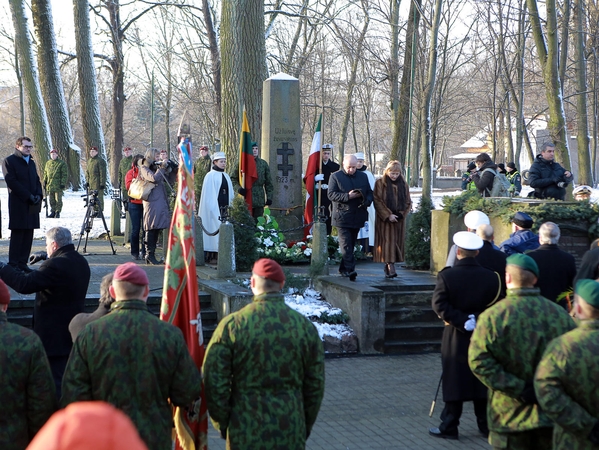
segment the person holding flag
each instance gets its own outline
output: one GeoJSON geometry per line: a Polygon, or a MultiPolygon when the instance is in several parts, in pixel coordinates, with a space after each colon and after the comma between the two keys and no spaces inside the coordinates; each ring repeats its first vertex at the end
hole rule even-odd
{"type": "MultiPolygon", "coordinates": [[[[255,219],[264,215],[264,207],[272,205],[272,199],[274,191],[268,163],[259,157],[259,148],[256,142],[251,142],[252,152],[255,162],[257,177],[251,188],[251,202],[252,206],[250,212],[255,219]]],[[[245,197],[248,191],[240,185],[239,168],[236,168],[232,173],[231,179],[239,194],[245,197]]]]}
{"type": "Polygon", "coordinates": [[[251,137],[245,108],[244,106],[243,113],[242,129],[240,138],[239,157],[239,168],[236,172],[238,175],[239,194],[244,197],[249,210],[253,214],[253,187],[255,182],[259,179],[256,160],[257,152],[254,156],[253,147],[255,143],[251,141],[251,137]]]}

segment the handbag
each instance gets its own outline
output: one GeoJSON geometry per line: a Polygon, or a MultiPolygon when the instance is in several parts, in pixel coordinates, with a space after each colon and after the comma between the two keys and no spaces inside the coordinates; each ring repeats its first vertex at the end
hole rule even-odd
{"type": "Polygon", "coordinates": [[[129,197],[138,200],[143,200],[147,201],[152,190],[155,186],[155,184],[142,179],[138,177],[132,179],[128,192],[129,197]]]}

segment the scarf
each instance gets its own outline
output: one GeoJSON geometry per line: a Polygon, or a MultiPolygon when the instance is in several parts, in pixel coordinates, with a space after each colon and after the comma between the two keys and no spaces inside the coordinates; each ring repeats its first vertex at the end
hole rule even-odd
{"type": "Polygon", "coordinates": [[[386,175],[385,176],[384,182],[386,186],[385,203],[387,207],[391,210],[393,214],[402,213],[402,215],[406,208],[405,187],[405,181],[401,175],[394,181],[386,175]],[[395,189],[397,189],[397,194],[395,193],[395,189]]]}

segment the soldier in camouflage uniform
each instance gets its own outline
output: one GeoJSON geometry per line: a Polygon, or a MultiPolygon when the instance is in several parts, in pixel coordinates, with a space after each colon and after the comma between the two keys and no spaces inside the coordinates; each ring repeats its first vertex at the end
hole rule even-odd
{"type": "MultiPolygon", "coordinates": [[[[264,207],[272,205],[272,198],[274,190],[269,167],[267,162],[259,157],[259,149],[257,143],[252,142],[252,149],[255,160],[258,177],[252,187],[252,215],[255,219],[264,215],[264,207]]],[[[240,195],[245,196],[247,190],[240,187],[239,174],[239,164],[237,164],[231,176],[234,187],[240,195]]]]}
{"type": "Polygon", "coordinates": [[[128,201],[129,203],[128,191],[125,185],[125,178],[128,171],[132,169],[132,159],[133,159],[131,147],[126,147],[122,150],[124,155],[119,165],[118,180],[121,193],[121,198],[123,205],[124,211],[128,211],[128,201]]]}
{"type": "Polygon", "coordinates": [[[553,438],[553,449],[576,450],[588,450],[599,449],[599,282],[585,279],[577,282],[574,309],[576,316],[580,321],[578,328],[555,339],[549,344],[537,369],[535,377],[535,387],[540,406],[543,410],[555,423],[553,438]]]}
{"type": "Polygon", "coordinates": [[[533,449],[546,450],[551,448],[553,422],[538,405],[533,384],[534,373],[544,351],[551,340],[575,328],[574,322],[562,307],[542,297],[538,288],[534,288],[539,271],[536,261],[524,254],[515,254],[507,258],[506,277],[507,297],[486,310],[479,316],[471,340],[468,357],[471,370],[490,390],[488,408],[489,443],[496,449],[509,449],[516,450],[533,449]]]}
{"type": "Polygon", "coordinates": [[[98,202],[99,208],[102,212],[104,208],[104,192],[106,185],[106,164],[105,160],[98,156],[98,147],[91,147],[90,150],[86,168],[86,179],[90,190],[98,190],[98,202]]]}
{"type": "Polygon", "coordinates": [[[47,357],[39,337],[32,331],[15,324],[8,323],[6,311],[10,300],[10,294],[4,282],[0,281],[0,380],[0,396],[2,403],[0,410],[0,449],[5,450],[23,450],[56,409],[56,397],[53,380],[47,357]]]}
{"type": "Polygon", "coordinates": [[[116,299],[109,314],[87,325],[78,336],[72,350],[63,380],[63,396],[61,401],[63,406],[79,401],[103,400],[117,407],[127,414],[136,426],[140,435],[150,450],[163,450],[171,448],[172,415],[171,406],[181,406],[186,407],[199,397],[201,389],[201,380],[199,372],[190,355],[180,330],[174,326],[158,319],[148,309],[146,303],[149,292],[149,281],[145,270],[131,262],[117,267],[110,290],[111,295],[116,299]]]}
{"type": "Polygon", "coordinates": [[[303,449],[317,416],[324,393],[324,356],[323,345],[313,324],[299,313],[289,308],[279,292],[286,279],[280,266],[271,259],[262,259],[255,263],[250,284],[255,296],[251,304],[221,320],[208,346],[203,367],[207,405],[214,426],[227,441],[227,449],[277,449],[296,450],[303,449]]]}
{"type": "Polygon", "coordinates": [[[195,200],[196,212],[199,212],[200,197],[201,195],[203,182],[206,175],[211,169],[212,163],[209,151],[207,145],[200,146],[200,157],[195,161],[194,166],[194,182],[195,200]]]}
{"type": "Polygon", "coordinates": [[[50,218],[59,218],[61,213],[63,204],[62,202],[63,192],[66,186],[68,175],[68,171],[66,163],[62,160],[58,158],[58,152],[56,149],[52,149],[50,153],[51,159],[47,161],[44,168],[43,181],[43,185],[46,196],[49,200],[51,209],[50,218]]]}

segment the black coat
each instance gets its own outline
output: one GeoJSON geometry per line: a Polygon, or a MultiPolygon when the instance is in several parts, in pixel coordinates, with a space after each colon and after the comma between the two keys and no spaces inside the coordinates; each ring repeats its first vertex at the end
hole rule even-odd
{"type": "Polygon", "coordinates": [[[539,275],[536,287],[540,288],[541,295],[546,298],[555,302],[558,296],[562,293],[572,288],[574,279],[576,275],[576,267],[575,258],[570,254],[558,248],[558,245],[548,244],[543,244],[537,249],[526,254],[535,260],[539,268],[539,275]]]}
{"type": "Polygon", "coordinates": [[[497,172],[497,165],[491,161],[487,161],[486,163],[481,166],[479,170],[472,175],[472,180],[477,188],[480,195],[484,197],[490,197],[493,184],[495,176],[491,171],[483,172],[486,169],[491,169],[497,172]]]}
{"type": "MultiPolygon", "coordinates": [[[[330,181],[330,176],[334,173],[340,170],[339,164],[332,162],[334,161],[329,160],[327,164],[321,163],[321,172],[324,176],[324,179],[321,184],[327,187],[330,181]]],[[[327,195],[328,191],[327,189],[322,189],[321,206],[326,206],[327,210],[326,214],[329,215],[328,207],[331,203],[327,195]]],[[[318,187],[319,183],[316,183],[317,188],[318,187]]]]}
{"type": "Polygon", "coordinates": [[[501,291],[500,298],[504,298],[506,294],[506,289],[505,272],[507,255],[504,253],[494,248],[491,242],[484,241],[483,247],[479,250],[479,254],[475,258],[482,267],[489,269],[497,273],[501,281],[502,288],[501,291]]]}
{"type": "Polygon", "coordinates": [[[31,156],[28,164],[17,149],[14,153],[3,160],[3,172],[8,190],[9,220],[9,229],[36,229],[40,227],[40,219],[39,214],[41,210],[41,202],[37,205],[32,205],[30,201],[30,196],[33,195],[43,196],[42,186],[37,172],[35,163],[31,156]]]}
{"type": "Polygon", "coordinates": [[[365,173],[357,171],[352,175],[347,174],[343,169],[332,174],[329,181],[328,190],[328,196],[333,204],[332,225],[344,228],[360,228],[364,226],[364,222],[368,220],[368,213],[367,209],[373,201],[373,194],[368,177],[365,173]],[[360,190],[363,196],[349,200],[349,192],[353,190],[360,190]]]}
{"type": "Polygon", "coordinates": [[[547,161],[541,155],[537,155],[529,170],[528,181],[530,186],[535,189],[535,198],[552,198],[564,201],[567,189],[556,186],[558,182],[564,182],[568,183],[572,181],[572,174],[568,178],[563,174],[567,171],[560,164],[554,161],[547,161]]]}
{"type": "Polygon", "coordinates": [[[584,253],[579,269],[573,282],[575,287],[578,281],[584,279],[589,279],[596,280],[599,276],[599,248],[594,248],[584,253]]]}
{"type": "Polygon", "coordinates": [[[0,270],[0,276],[5,283],[16,291],[22,294],[36,293],[36,300],[34,308],[33,325],[34,330],[40,337],[48,356],[68,356],[72,346],[72,341],[68,326],[71,320],[75,315],[84,311],[84,305],[90,278],[90,270],[87,260],[76,251],[73,244],[69,244],[60,248],[53,253],[51,257],[42,263],[38,270],[26,274],[7,265],[0,270]]]}
{"type": "Polygon", "coordinates": [[[443,398],[444,402],[453,401],[468,401],[487,398],[487,389],[472,373],[468,364],[468,349],[472,333],[465,330],[464,325],[471,313],[476,317],[499,298],[501,287],[497,274],[490,270],[482,267],[474,258],[465,258],[457,261],[453,267],[448,267],[439,272],[432,300],[432,308],[446,324],[443,335],[441,347],[443,374],[443,398]]]}

